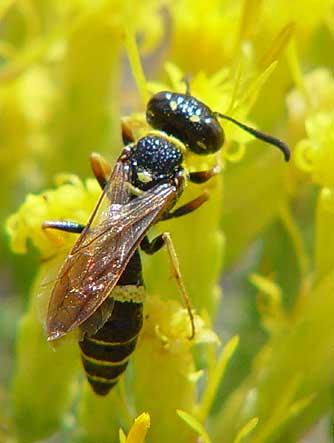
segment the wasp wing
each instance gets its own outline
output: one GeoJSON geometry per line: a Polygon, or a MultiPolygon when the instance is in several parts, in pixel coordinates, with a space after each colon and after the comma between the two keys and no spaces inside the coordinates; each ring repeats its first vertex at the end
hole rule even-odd
{"type": "MultiPolygon", "coordinates": [[[[44,268],[44,276],[41,281],[37,295],[37,309],[39,318],[43,324],[48,322],[48,311],[52,312],[54,304],[59,302],[50,294],[57,281],[57,285],[61,274],[59,271],[62,267],[68,254],[68,251],[64,252],[61,250],[54,256],[47,259],[47,264],[44,268]]],[[[94,219],[98,219],[98,209],[102,205],[102,201],[114,201],[115,203],[124,204],[128,202],[130,198],[126,183],[130,180],[130,171],[128,163],[120,157],[117,162],[105,188],[85,228],[86,232],[91,230],[90,228],[94,223],[94,219]]],[[[75,247],[79,248],[80,244],[85,240],[86,235],[81,235],[77,240],[75,247]]],[[[96,322],[103,323],[103,320],[96,322]]],[[[58,297],[61,297],[60,292],[58,297]]],[[[48,329],[47,324],[45,329],[48,329]]],[[[72,253],[74,248],[72,248],[72,253]]]]}
{"type": "Polygon", "coordinates": [[[49,302],[47,325],[48,340],[55,340],[86,321],[108,297],[122,274],[129,260],[148,230],[171,205],[176,197],[176,191],[175,187],[167,183],[157,185],[142,195],[131,200],[127,184],[129,173],[121,162],[116,166],[109,182],[92,215],[88,224],[65,261],[60,271],[49,302]],[[106,209],[99,211],[105,205],[106,209]],[[112,190],[113,185],[116,189],[112,190]]]}

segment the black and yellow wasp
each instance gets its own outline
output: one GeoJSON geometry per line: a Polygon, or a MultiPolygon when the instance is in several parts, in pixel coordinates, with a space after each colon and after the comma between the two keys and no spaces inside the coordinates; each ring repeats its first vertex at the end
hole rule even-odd
{"type": "MultiPolygon", "coordinates": [[[[186,182],[204,183],[218,172],[215,168],[206,171],[188,172],[184,164],[184,153],[188,150],[201,156],[217,152],[224,144],[224,132],[219,119],[227,119],[258,138],[279,148],[287,161],[290,155],[288,147],[280,140],[249,127],[225,115],[215,112],[191,95],[188,86],[185,94],[163,91],[152,96],[146,107],[146,119],[153,131],[135,141],[128,127],[123,126],[123,138],[125,145],[112,171],[99,155],[92,155],[93,171],[102,189],[102,193],[86,226],[74,222],[58,221],[45,221],[42,228],[51,228],[80,234],[60,270],[49,301],[47,320],[47,336],[49,341],[57,340],[78,326],[82,332],[82,338],[79,343],[83,365],[89,382],[96,394],[105,395],[115,385],[126,368],[130,355],[134,351],[143,320],[143,303],[145,295],[139,249],[151,255],[165,244],[173,259],[181,290],[186,296],[170,237],[166,232],[150,241],[147,236],[149,229],[159,221],[182,216],[198,208],[208,197],[204,194],[180,207],[173,209],[183,191],[186,182]]],[[[195,332],[191,310],[187,302],[192,328],[192,337],[195,332]]]]}

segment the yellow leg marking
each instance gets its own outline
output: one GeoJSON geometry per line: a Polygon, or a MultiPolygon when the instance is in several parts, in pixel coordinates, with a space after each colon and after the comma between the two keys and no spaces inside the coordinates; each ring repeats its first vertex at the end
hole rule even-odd
{"type": "Polygon", "coordinates": [[[94,358],[87,355],[82,351],[81,350],[81,354],[84,359],[85,360],[98,366],[117,367],[122,365],[128,361],[131,355],[131,354],[119,361],[111,361],[99,360],[94,358]]]}
{"type": "Polygon", "coordinates": [[[98,339],[92,337],[86,336],[85,339],[98,345],[108,346],[112,347],[126,345],[136,340],[139,334],[137,334],[135,335],[126,341],[122,342],[109,342],[98,339]]]}
{"type": "Polygon", "coordinates": [[[103,383],[108,384],[112,384],[118,381],[122,374],[120,374],[117,376],[111,379],[110,379],[103,377],[92,375],[86,373],[86,375],[89,380],[103,383]]]}
{"type": "Polygon", "coordinates": [[[177,256],[176,252],[170,233],[166,232],[162,234],[162,236],[164,241],[167,248],[167,252],[168,252],[174,277],[178,286],[179,291],[188,312],[189,317],[191,325],[191,334],[189,339],[193,339],[195,335],[195,327],[194,318],[191,305],[190,299],[187,293],[180,270],[179,262],[177,256]]]}

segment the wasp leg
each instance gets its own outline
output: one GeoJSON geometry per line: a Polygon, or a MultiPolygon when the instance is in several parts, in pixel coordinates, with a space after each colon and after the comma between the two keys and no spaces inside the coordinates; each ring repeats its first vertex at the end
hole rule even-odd
{"type": "Polygon", "coordinates": [[[173,218],[180,217],[187,214],[192,212],[198,208],[209,199],[209,193],[205,192],[195,199],[190,201],[187,203],[181,206],[175,210],[166,214],[161,217],[161,221],[166,220],[173,218]]]}
{"type": "Polygon", "coordinates": [[[111,169],[110,165],[105,158],[101,155],[97,153],[92,153],[90,157],[91,165],[92,170],[102,190],[103,190],[106,185],[108,181],[108,179],[111,173],[111,169]]]}
{"type": "Polygon", "coordinates": [[[194,318],[191,305],[190,300],[185,287],[181,273],[179,263],[173,242],[170,233],[166,232],[156,237],[150,242],[147,237],[143,239],[140,246],[143,251],[149,254],[152,254],[158,251],[162,246],[166,246],[169,257],[174,278],[175,278],[179,291],[188,312],[189,317],[191,325],[191,334],[189,339],[193,339],[195,335],[195,325],[194,318]]]}
{"type": "Polygon", "coordinates": [[[220,168],[218,166],[214,166],[214,167],[208,170],[204,171],[190,172],[189,175],[189,180],[194,183],[199,184],[207,182],[209,179],[216,175],[220,172],[220,168]]]}
{"type": "Polygon", "coordinates": [[[165,243],[163,239],[162,235],[155,237],[151,242],[146,235],[143,239],[140,244],[141,249],[148,255],[152,255],[163,247],[165,243]]]}
{"type": "Polygon", "coordinates": [[[85,226],[81,224],[75,222],[69,221],[59,221],[55,220],[57,221],[46,221],[42,223],[42,228],[45,229],[54,229],[72,233],[77,233],[79,234],[84,230],[85,226]]]}
{"type": "Polygon", "coordinates": [[[124,120],[122,120],[121,125],[122,140],[125,146],[134,142],[135,140],[135,138],[132,130],[129,124],[124,120]]]}

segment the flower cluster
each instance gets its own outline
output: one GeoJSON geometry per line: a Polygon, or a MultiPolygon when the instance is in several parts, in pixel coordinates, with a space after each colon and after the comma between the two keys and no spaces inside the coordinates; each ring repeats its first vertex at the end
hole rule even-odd
{"type": "Polygon", "coordinates": [[[19,295],[0,299],[0,335],[5,348],[0,376],[0,439],[4,441],[36,442],[58,433],[58,441],[139,443],[150,442],[266,442],[297,441],[333,408],[330,393],[333,384],[334,250],[334,80],[332,75],[333,15],[331,0],[276,1],[188,0],[100,1],[79,0],[68,2],[4,2],[0,9],[3,34],[0,40],[0,164],[5,172],[0,178],[3,191],[1,212],[6,218],[6,252],[0,265],[6,270],[11,266],[12,280],[4,285],[19,295]],[[221,121],[226,136],[221,151],[211,156],[186,155],[187,170],[200,171],[218,165],[220,173],[202,185],[188,184],[179,202],[180,206],[204,192],[210,195],[208,202],[188,216],[160,222],[149,231],[150,238],[166,230],[172,234],[184,282],[192,303],[196,334],[190,341],[189,314],[181,304],[167,253],[162,251],[152,256],[142,256],[147,297],[143,327],[126,373],[107,397],[96,396],[86,382],[81,365],[76,331],[67,335],[54,350],[45,339],[45,322],[49,295],[62,262],[76,239],[76,234],[41,228],[45,220],[69,220],[85,225],[101,193],[97,182],[89,177],[89,153],[97,151],[114,161],[122,148],[119,126],[121,116],[131,123],[137,138],[150,130],[144,118],[145,103],[152,93],[162,90],[185,92],[187,78],[192,94],[214,110],[281,138],[291,146],[292,159],[287,166],[278,153],[228,121],[221,121]],[[26,256],[24,273],[21,260],[12,260],[12,252],[26,256]],[[29,260],[34,251],[41,262],[29,260]]]}

